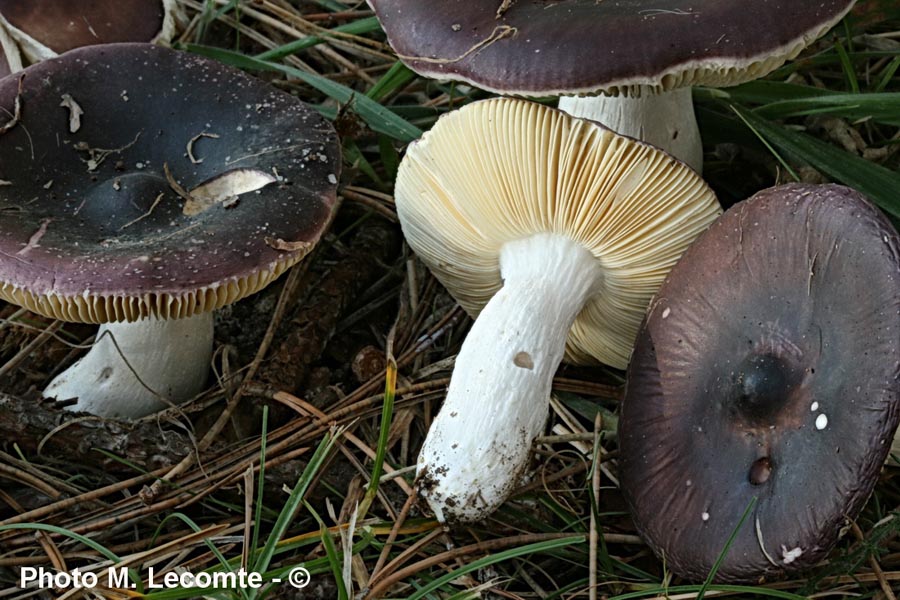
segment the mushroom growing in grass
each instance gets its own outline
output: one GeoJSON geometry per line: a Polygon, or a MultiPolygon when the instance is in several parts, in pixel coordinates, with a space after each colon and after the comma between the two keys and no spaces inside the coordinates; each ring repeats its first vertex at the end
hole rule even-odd
{"type": "Polygon", "coordinates": [[[0,80],[0,115],[14,115],[0,127],[0,298],[41,314],[66,321],[103,324],[89,353],[50,383],[44,394],[60,400],[78,398],[74,408],[109,417],[136,418],[190,398],[205,388],[212,351],[212,311],[261,290],[308,253],[324,233],[336,209],[336,186],[340,172],[340,150],[334,129],[318,113],[294,97],[221,63],[148,44],[111,44],[77,49],[0,80]]]}
{"type": "MultiPolygon", "coordinates": [[[[181,10],[176,0],[98,0],[84,1],[62,0],[0,0],[0,43],[6,34],[15,41],[28,61],[34,63],[51,58],[75,48],[91,45],[121,42],[141,42],[168,43],[174,35],[181,10]]],[[[11,63],[13,73],[21,69],[23,65],[11,63]]]]}
{"type": "Polygon", "coordinates": [[[570,114],[598,121],[620,133],[641,139],[661,148],[698,170],[702,169],[702,147],[689,86],[729,86],[762,77],[789,60],[836,24],[851,8],[854,0],[755,0],[633,0],[623,1],[573,0],[501,0],[491,1],[429,0],[369,0],[400,59],[417,73],[437,79],[462,81],[496,93],[529,97],[562,96],[558,106],[570,114]]]}
{"type": "Polygon", "coordinates": [[[547,420],[552,377],[564,355],[578,363],[602,362],[620,369],[626,366],[637,329],[651,296],[688,245],[721,212],[713,193],[691,169],[660,150],[551,108],[523,100],[495,99],[477,102],[443,116],[429,133],[408,149],[399,169],[395,192],[398,214],[408,243],[469,314],[478,316],[457,358],[446,401],[427,436],[418,461],[418,487],[440,520],[479,521],[496,508],[513,490],[526,465],[532,442],[547,420]]]}
{"type": "Polygon", "coordinates": [[[900,238],[888,220],[857,192],[843,187],[794,184],[764,191],[733,207],[691,246],[663,284],[647,315],[632,356],[619,426],[620,482],[639,532],[674,573],[697,582],[706,578],[749,508],[749,513],[717,571],[717,580],[756,582],[761,578],[809,568],[825,558],[848,521],[853,522],[872,491],[900,419],[900,238]]]}

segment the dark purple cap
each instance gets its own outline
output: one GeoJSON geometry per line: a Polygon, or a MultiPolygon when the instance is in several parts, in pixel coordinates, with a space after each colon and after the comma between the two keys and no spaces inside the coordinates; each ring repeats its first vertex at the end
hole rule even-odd
{"type": "Polygon", "coordinates": [[[692,85],[732,85],[763,76],[797,54],[812,41],[823,34],[850,10],[854,0],[754,0],[658,0],[650,3],[645,0],[513,0],[501,11],[502,2],[463,0],[369,0],[400,59],[416,72],[433,78],[466,81],[489,91],[530,96],[595,93],[601,91],[619,91],[643,85],[662,90],[692,85]]]}
{"type": "Polygon", "coordinates": [[[649,311],[633,353],[619,427],[621,484],[639,532],[673,572],[698,582],[706,577],[747,508],[754,505],[717,573],[720,581],[752,581],[814,566],[829,553],[848,519],[854,519],[871,493],[900,419],[900,238],[887,219],[860,194],[845,187],[795,184],[769,189],[731,208],[688,250],[660,289],[649,311]]]}
{"type": "MultiPolygon", "coordinates": [[[[87,322],[134,320],[150,314],[162,317],[184,317],[220,307],[261,289],[308,253],[328,227],[336,207],[336,186],[340,172],[340,148],[333,128],[319,113],[292,96],[219,62],[147,44],[113,44],[77,49],[0,80],[0,115],[14,114],[21,81],[20,120],[0,136],[0,207],[0,298],[55,318],[87,322]]],[[[0,133],[7,118],[0,117],[0,133]]]]}

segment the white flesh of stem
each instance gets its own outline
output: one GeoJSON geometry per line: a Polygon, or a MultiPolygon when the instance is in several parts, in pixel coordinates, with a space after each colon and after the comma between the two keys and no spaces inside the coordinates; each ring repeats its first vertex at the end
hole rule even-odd
{"type": "Polygon", "coordinates": [[[540,234],[503,245],[499,262],[504,284],[480,313],[458,355],[446,399],[427,436],[418,461],[418,493],[426,499],[440,521],[480,521],[501,504],[516,487],[527,464],[533,440],[542,430],[547,419],[552,379],[563,356],[569,328],[603,276],[597,261],[590,252],[564,235],[540,234]]]}
{"type": "Polygon", "coordinates": [[[118,323],[102,325],[97,334],[95,343],[87,354],[67,370],[56,377],[44,391],[44,396],[60,400],[78,398],[77,403],[69,409],[87,412],[107,418],[136,419],[186,401],[203,390],[206,382],[213,349],[213,313],[207,312],[187,319],[165,320],[149,318],[133,323],[118,323]]]}

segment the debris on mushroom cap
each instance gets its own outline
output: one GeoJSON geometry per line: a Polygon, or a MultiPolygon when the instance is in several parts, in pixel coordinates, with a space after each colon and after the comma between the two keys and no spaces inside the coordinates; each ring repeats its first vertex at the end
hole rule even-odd
{"type": "Polygon", "coordinates": [[[692,85],[732,85],[760,77],[797,55],[809,42],[825,33],[851,9],[854,0],[794,0],[790,2],[731,0],[629,1],[565,0],[550,3],[542,0],[517,0],[498,13],[499,2],[462,2],[455,0],[369,0],[400,59],[417,72],[432,78],[462,80],[493,92],[526,95],[554,95],[625,91],[641,85],[663,90],[692,85]]]}
{"type": "Polygon", "coordinates": [[[568,339],[567,358],[580,363],[602,362],[623,369],[627,363],[635,335],[649,300],[687,246],[721,212],[713,193],[690,168],[649,145],[616,134],[599,125],[532,102],[503,98],[476,102],[442,117],[434,128],[410,148],[398,174],[396,189],[397,209],[407,241],[467,312],[476,316],[502,285],[498,262],[502,245],[543,231],[567,236],[594,254],[603,272],[601,285],[575,320],[568,339]]]}
{"type": "Polygon", "coordinates": [[[847,519],[854,519],[872,491],[900,417],[900,238],[887,219],[857,192],[837,185],[817,186],[794,184],[764,191],[730,209],[684,254],[653,302],[633,353],[619,427],[621,484],[639,531],[672,571],[693,580],[705,579],[748,507],[754,506],[717,573],[720,581],[749,581],[809,567],[822,560],[834,545],[847,519]],[[696,518],[708,510],[709,520],[696,518]]]}
{"type": "Polygon", "coordinates": [[[0,28],[6,27],[12,37],[18,41],[29,61],[38,62],[75,48],[91,45],[121,42],[169,42],[175,32],[178,7],[177,0],[96,0],[89,2],[66,0],[0,0],[0,28]]]}
{"type": "Polygon", "coordinates": [[[165,318],[186,317],[229,304],[262,288],[307,254],[328,226],[336,208],[336,174],[340,173],[340,150],[334,130],[319,113],[288,94],[218,62],[148,44],[113,44],[80,48],[0,81],[0,114],[12,114],[21,105],[21,119],[0,134],[0,179],[10,183],[0,188],[0,298],[48,316],[80,322],[133,321],[149,315],[165,318]],[[186,188],[195,192],[204,209],[184,215],[185,202],[171,189],[164,167],[186,188]],[[63,95],[76,99],[82,112],[78,131],[70,133],[71,108],[59,105],[63,95]],[[215,131],[219,137],[195,140],[193,152],[202,162],[191,161],[184,150],[189,140],[202,130],[215,131]],[[272,248],[268,239],[295,241],[290,247],[272,248]],[[225,193],[237,195],[238,203],[220,196],[225,193]],[[119,92],[129,90],[128,102],[119,92]],[[275,183],[273,169],[282,177],[275,183]]]}

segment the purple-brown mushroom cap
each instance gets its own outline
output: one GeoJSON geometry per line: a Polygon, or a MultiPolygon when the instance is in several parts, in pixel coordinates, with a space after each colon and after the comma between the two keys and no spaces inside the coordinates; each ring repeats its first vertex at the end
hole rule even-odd
{"type": "Polygon", "coordinates": [[[163,29],[165,9],[163,0],[93,0],[88,2],[68,0],[0,0],[0,15],[14,28],[55,52],[60,53],[83,46],[119,42],[153,42],[163,29]]]}
{"type": "Polygon", "coordinates": [[[619,428],[621,484],[639,532],[673,572],[698,582],[707,576],[745,511],[754,505],[716,575],[720,581],[752,581],[814,566],[828,554],[848,520],[855,518],[868,498],[887,455],[900,414],[900,239],[888,220],[857,192],[836,185],[816,186],[795,184],[769,189],[730,209],[689,249],[670,274],[650,308],[633,354],[619,428]]]}
{"type": "Polygon", "coordinates": [[[492,92],[531,96],[614,92],[645,85],[661,90],[693,85],[733,85],[763,76],[797,54],[816,38],[822,35],[850,10],[854,0],[756,0],[750,3],[745,0],[605,0],[514,0],[498,13],[503,2],[460,0],[369,0],[400,59],[416,72],[433,78],[465,81],[492,92]]]}
{"type": "Polygon", "coordinates": [[[81,322],[133,321],[149,315],[165,318],[186,317],[223,306],[258,291],[307,254],[324,233],[336,208],[336,186],[340,172],[340,150],[334,128],[317,112],[295,98],[237,70],[208,59],[147,44],[113,44],[77,49],[0,80],[0,216],[0,298],[52,317],[81,322]],[[21,120],[2,132],[18,101],[21,120]],[[175,191],[179,187],[191,194],[191,203],[175,191]],[[82,113],[73,125],[74,109],[67,96],[82,113]]]}

